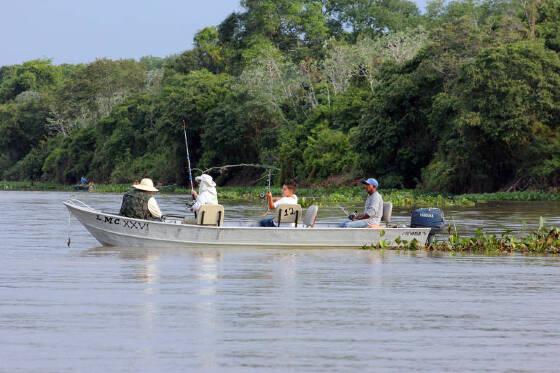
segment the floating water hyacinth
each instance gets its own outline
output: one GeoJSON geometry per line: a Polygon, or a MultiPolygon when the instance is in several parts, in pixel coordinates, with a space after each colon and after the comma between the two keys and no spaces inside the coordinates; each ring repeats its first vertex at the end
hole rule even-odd
{"type": "MultiPolygon", "coordinates": [[[[560,254],[560,227],[546,227],[543,218],[541,218],[539,228],[525,236],[521,238],[512,235],[511,232],[507,231],[500,235],[484,233],[482,229],[476,230],[474,236],[464,237],[460,236],[451,225],[448,239],[444,241],[436,241],[430,244],[425,245],[423,249],[429,252],[444,252],[452,254],[471,254],[494,255],[505,255],[517,253],[527,255],[556,255],[560,254]]],[[[413,251],[422,248],[415,242],[396,239],[397,246],[392,246],[382,240],[377,244],[373,246],[364,246],[363,249],[380,249],[378,250],[391,249],[413,251]]]]}

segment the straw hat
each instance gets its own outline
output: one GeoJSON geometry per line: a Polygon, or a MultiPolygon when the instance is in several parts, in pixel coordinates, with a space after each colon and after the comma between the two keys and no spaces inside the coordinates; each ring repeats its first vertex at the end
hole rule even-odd
{"type": "Polygon", "coordinates": [[[135,184],[134,183],[133,188],[145,191],[152,192],[158,192],[158,189],[155,188],[152,180],[148,178],[143,178],[139,184],[135,184]]]}

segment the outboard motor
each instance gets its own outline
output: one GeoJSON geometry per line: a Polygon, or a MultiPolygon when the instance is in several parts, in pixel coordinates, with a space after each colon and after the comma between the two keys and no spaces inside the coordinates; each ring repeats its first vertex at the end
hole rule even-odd
{"type": "Polygon", "coordinates": [[[436,234],[441,232],[445,225],[444,219],[444,215],[442,210],[438,208],[421,208],[413,211],[411,215],[411,222],[410,226],[413,228],[431,228],[428,238],[428,243],[431,244],[435,235],[436,234]]]}

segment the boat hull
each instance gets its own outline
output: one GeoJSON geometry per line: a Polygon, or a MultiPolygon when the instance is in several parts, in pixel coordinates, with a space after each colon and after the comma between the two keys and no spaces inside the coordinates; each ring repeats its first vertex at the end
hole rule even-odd
{"type": "Polygon", "coordinates": [[[149,248],[206,247],[283,248],[311,248],[315,249],[334,248],[360,248],[365,246],[376,245],[382,241],[386,246],[397,246],[404,241],[409,242],[415,240],[420,245],[425,245],[430,231],[430,228],[382,228],[378,229],[322,227],[309,228],[297,227],[268,228],[235,226],[212,227],[126,218],[96,210],[84,204],[79,206],[75,201],[63,202],[74,217],[104,246],[138,247],[149,248]]]}

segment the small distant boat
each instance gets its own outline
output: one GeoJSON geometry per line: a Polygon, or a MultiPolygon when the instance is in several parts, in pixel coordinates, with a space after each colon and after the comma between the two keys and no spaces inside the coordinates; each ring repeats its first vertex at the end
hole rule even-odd
{"type": "Polygon", "coordinates": [[[333,248],[360,248],[365,246],[376,245],[382,242],[388,246],[397,246],[402,243],[416,241],[418,245],[425,245],[432,229],[427,227],[340,228],[332,223],[304,224],[286,224],[280,227],[265,228],[257,227],[255,223],[244,221],[223,221],[223,207],[216,225],[184,224],[182,217],[172,216],[159,221],[126,218],[118,215],[97,210],[76,199],[63,202],[72,215],[104,246],[141,247],[157,248],[178,247],[199,247],[212,248],[219,247],[232,248],[236,247],[247,248],[312,248],[316,249],[333,248]]]}
{"type": "Polygon", "coordinates": [[[93,192],[95,188],[93,184],[77,184],[75,185],[74,186],[74,190],[78,191],[93,192]]]}

